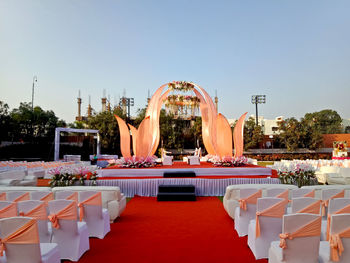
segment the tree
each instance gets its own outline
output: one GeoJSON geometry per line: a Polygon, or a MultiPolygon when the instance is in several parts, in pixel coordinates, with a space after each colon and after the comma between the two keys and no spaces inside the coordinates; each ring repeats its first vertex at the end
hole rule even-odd
{"type": "Polygon", "coordinates": [[[255,119],[251,117],[245,122],[244,127],[244,146],[245,150],[255,148],[259,148],[260,145],[264,138],[264,133],[263,135],[262,127],[258,125],[256,125],[255,119]]]}
{"type": "Polygon", "coordinates": [[[5,102],[0,101],[0,142],[8,139],[9,134],[10,130],[10,121],[9,108],[8,104],[4,103],[5,102]]]}
{"type": "Polygon", "coordinates": [[[318,112],[310,113],[305,114],[304,119],[308,122],[313,122],[316,130],[317,129],[321,134],[333,134],[340,133],[342,130],[342,119],[338,113],[336,111],[328,109],[323,110],[318,112]]]}
{"type": "Polygon", "coordinates": [[[278,123],[280,132],[279,137],[282,143],[284,144],[288,151],[295,151],[298,147],[299,149],[299,143],[301,140],[302,134],[302,130],[300,122],[297,119],[293,118],[289,118],[285,120],[278,123]]]}

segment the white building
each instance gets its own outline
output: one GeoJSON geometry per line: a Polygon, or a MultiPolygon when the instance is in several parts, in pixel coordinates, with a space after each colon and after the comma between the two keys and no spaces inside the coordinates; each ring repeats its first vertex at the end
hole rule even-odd
{"type": "MultiPolygon", "coordinates": [[[[259,116],[258,119],[258,124],[261,126],[264,133],[264,135],[272,135],[277,134],[279,133],[278,128],[278,122],[283,121],[283,116],[276,117],[276,118],[272,120],[264,119],[264,117],[263,116],[259,116]]],[[[237,120],[238,119],[228,119],[229,124],[232,126],[234,125],[237,120]]],[[[251,118],[249,117],[253,118],[255,121],[255,115],[252,115],[248,117],[251,118]]]]}

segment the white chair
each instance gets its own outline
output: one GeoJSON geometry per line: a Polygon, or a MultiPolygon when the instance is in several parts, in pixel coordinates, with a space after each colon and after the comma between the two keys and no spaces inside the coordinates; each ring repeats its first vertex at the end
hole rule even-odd
{"type": "Polygon", "coordinates": [[[11,218],[0,219],[0,236],[5,245],[6,252],[5,253],[7,259],[3,261],[14,263],[36,263],[40,262],[45,263],[60,263],[60,253],[57,244],[51,243],[40,243],[39,238],[36,221],[34,219],[26,217],[13,217],[11,218]],[[17,233],[21,228],[23,233],[17,233]],[[16,234],[16,238],[14,240],[14,234],[16,234]]]}
{"type": "Polygon", "coordinates": [[[200,165],[201,149],[201,148],[198,149],[196,148],[193,156],[187,156],[188,164],[191,165],[200,165]]]}
{"type": "Polygon", "coordinates": [[[259,198],[257,201],[257,219],[250,221],[248,228],[248,245],[252,251],[256,259],[268,258],[268,252],[271,242],[279,240],[279,235],[282,230],[282,218],[286,208],[286,203],[285,199],[281,198],[259,198]],[[255,230],[259,229],[258,226],[260,226],[260,234],[255,230]]]}
{"type": "Polygon", "coordinates": [[[315,191],[314,189],[302,188],[298,188],[300,189],[296,189],[292,190],[291,196],[293,200],[295,198],[305,197],[309,197],[314,198],[315,196],[315,191]]]}
{"type": "Polygon", "coordinates": [[[35,191],[31,192],[31,200],[38,200],[43,201],[47,204],[48,201],[54,200],[53,192],[49,191],[35,191]]]}
{"type": "Polygon", "coordinates": [[[17,216],[17,203],[8,201],[0,201],[0,218],[4,218],[13,217],[17,216]]]}
{"type": "Polygon", "coordinates": [[[334,243],[332,250],[329,241],[321,241],[320,245],[319,262],[324,263],[336,262],[341,263],[346,263],[350,262],[350,214],[341,214],[337,215],[331,215],[330,236],[330,242],[334,243]],[[344,249],[340,255],[338,248],[339,248],[339,242],[333,242],[337,240],[337,235],[344,249]]]}
{"type": "Polygon", "coordinates": [[[250,189],[241,189],[240,192],[240,197],[239,201],[240,203],[240,207],[236,207],[235,214],[235,228],[238,234],[238,236],[246,236],[248,233],[248,227],[250,220],[254,219],[256,215],[256,206],[257,198],[261,198],[262,196],[262,191],[258,189],[254,188],[250,189]]]}
{"type": "Polygon", "coordinates": [[[80,202],[79,205],[80,213],[82,213],[83,217],[82,219],[86,222],[89,232],[89,237],[97,237],[103,239],[106,234],[110,231],[110,224],[108,210],[103,208],[102,209],[102,205],[101,192],[91,191],[83,191],[79,193],[79,198],[80,202]]]}
{"type": "Polygon", "coordinates": [[[315,198],[307,197],[301,197],[297,198],[293,198],[291,204],[291,212],[292,214],[301,213],[308,213],[312,214],[321,215],[321,204],[322,204],[321,200],[315,198]]]}
{"type": "Polygon", "coordinates": [[[55,192],[55,200],[63,199],[66,200],[72,200],[76,202],[77,204],[78,202],[78,192],[76,191],[72,191],[66,190],[68,191],[59,191],[55,192]]]}
{"type": "Polygon", "coordinates": [[[283,217],[283,228],[280,241],[272,241],[269,251],[269,263],[273,263],[286,262],[291,263],[318,262],[320,242],[321,222],[321,215],[316,215],[300,213],[301,214],[285,215],[283,217]]]}
{"type": "Polygon", "coordinates": [[[89,249],[89,235],[87,226],[85,222],[77,222],[77,205],[74,201],[70,200],[54,200],[48,202],[50,214],[50,219],[53,223],[52,232],[52,242],[57,243],[60,251],[61,259],[68,259],[74,261],[78,261],[81,256],[89,249]],[[59,225],[55,227],[56,223],[59,225]]]}
{"type": "Polygon", "coordinates": [[[323,189],[321,195],[322,195],[323,205],[323,212],[322,210],[323,216],[327,216],[327,210],[329,202],[329,200],[336,198],[344,198],[345,192],[345,190],[344,189],[334,188],[331,188],[327,189],[323,189]]]}
{"type": "Polygon", "coordinates": [[[173,156],[168,156],[167,153],[172,153],[170,152],[165,151],[165,149],[162,149],[161,152],[161,156],[162,164],[165,165],[172,165],[173,163],[173,156]]]}
{"type": "Polygon", "coordinates": [[[36,219],[38,226],[39,235],[41,244],[42,243],[50,243],[51,241],[51,231],[49,231],[48,224],[48,220],[46,207],[44,202],[43,201],[33,200],[30,200],[26,201],[22,201],[17,203],[19,214],[21,216],[30,217],[36,219]]]}
{"type": "Polygon", "coordinates": [[[8,192],[7,193],[7,200],[12,202],[16,202],[30,200],[30,196],[29,192],[21,191],[10,191],[8,192]]]}

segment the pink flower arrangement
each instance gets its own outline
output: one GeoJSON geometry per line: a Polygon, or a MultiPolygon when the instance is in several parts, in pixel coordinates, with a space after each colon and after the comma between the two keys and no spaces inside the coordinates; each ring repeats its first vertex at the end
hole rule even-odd
{"type": "Polygon", "coordinates": [[[218,156],[216,156],[212,158],[212,161],[214,166],[229,167],[238,167],[246,165],[248,163],[248,159],[247,158],[243,156],[235,158],[235,157],[226,156],[221,158],[218,156]]]}
{"type": "Polygon", "coordinates": [[[116,160],[116,163],[119,167],[124,168],[146,168],[153,167],[157,164],[156,163],[155,161],[157,157],[156,156],[146,157],[148,158],[134,156],[133,157],[127,158],[122,157],[121,159],[116,160]]]}

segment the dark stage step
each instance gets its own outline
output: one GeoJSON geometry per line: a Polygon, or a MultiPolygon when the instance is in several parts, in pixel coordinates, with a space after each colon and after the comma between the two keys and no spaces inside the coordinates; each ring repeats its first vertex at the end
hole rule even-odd
{"type": "Polygon", "coordinates": [[[196,201],[195,189],[195,185],[159,185],[158,190],[157,200],[160,201],[196,201]]]}
{"type": "Polygon", "coordinates": [[[163,173],[163,177],[165,178],[174,177],[172,178],[185,177],[196,177],[196,175],[194,171],[181,171],[183,172],[176,171],[174,172],[170,171],[166,171],[163,173]]]}

